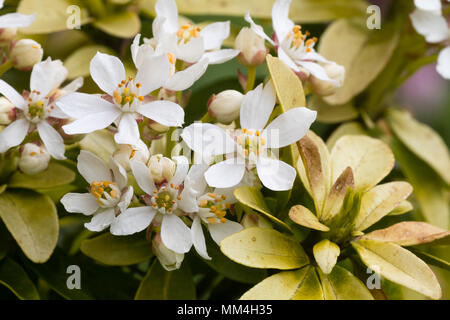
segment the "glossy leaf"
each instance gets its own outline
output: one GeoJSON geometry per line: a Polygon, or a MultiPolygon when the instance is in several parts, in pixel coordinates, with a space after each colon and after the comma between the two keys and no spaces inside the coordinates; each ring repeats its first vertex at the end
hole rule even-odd
{"type": "Polygon", "coordinates": [[[340,253],[340,249],[338,245],[332,242],[327,239],[324,239],[314,245],[313,249],[313,253],[316,261],[323,273],[327,274],[331,273],[337,262],[337,258],[339,257],[340,253]]]}
{"type": "Polygon", "coordinates": [[[114,140],[114,135],[110,131],[106,130],[99,130],[88,134],[80,141],[80,145],[81,149],[89,151],[97,155],[103,160],[108,163],[111,155],[116,149],[116,144],[114,140]]]}
{"type": "Polygon", "coordinates": [[[64,64],[68,71],[68,79],[74,79],[78,77],[85,77],[90,75],[90,63],[92,59],[96,54],[98,52],[114,55],[114,51],[106,46],[96,45],[87,45],[77,50],[67,57],[64,64]]]}
{"type": "Polygon", "coordinates": [[[362,125],[357,122],[348,122],[339,126],[331,135],[328,139],[326,143],[327,146],[331,151],[337,141],[342,137],[346,135],[364,135],[366,134],[366,130],[364,129],[362,125]]]}
{"type": "Polygon", "coordinates": [[[317,121],[323,123],[331,124],[340,123],[357,119],[360,115],[358,109],[354,105],[352,101],[348,102],[344,104],[337,105],[333,105],[326,102],[323,97],[317,96],[313,96],[308,102],[308,108],[317,111],[317,121]]]}
{"type": "Polygon", "coordinates": [[[30,279],[27,274],[21,266],[18,263],[8,258],[1,262],[0,263],[0,284],[4,285],[14,293],[19,299],[24,300],[39,300],[40,298],[39,294],[34,284],[30,279]]]}
{"type": "Polygon", "coordinates": [[[9,188],[15,188],[42,189],[53,188],[63,186],[69,184],[74,181],[76,176],[74,172],[68,168],[60,164],[56,163],[50,163],[48,168],[44,171],[40,173],[33,175],[29,175],[16,171],[11,178],[9,184],[9,188]]]}
{"type": "Polygon", "coordinates": [[[320,222],[316,215],[313,214],[310,210],[305,207],[301,205],[296,205],[291,208],[289,212],[289,216],[291,220],[300,225],[308,228],[325,232],[329,231],[328,227],[320,222]]]}
{"type": "Polygon", "coordinates": [[[113,36],[121,38],[131,38],[135,36],[140,31],[141,25],[140,19],[136,13],[129,11],[122,11],[119,13],[114,15],[110,15],[103,18],[94,22],[94,26],[103,31],[113,36]]]}

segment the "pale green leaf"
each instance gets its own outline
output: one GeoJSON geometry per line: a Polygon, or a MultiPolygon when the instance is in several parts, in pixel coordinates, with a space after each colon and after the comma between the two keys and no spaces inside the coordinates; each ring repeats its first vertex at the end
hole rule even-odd
{"type": "Polygon", "coordinates": [[[0,263],[0,284],[4,285],[14,293],[19,299],[24,300],[39,300],[40,298],[39,294],[34,284],[30,279],[27,274],[21,266],[18,263],[8,258],[1,262],[0,263]]]}
{"type": "Polygon", "coordinates": [[[316,261],[323,273],[330,274],[335,266],[337,262],[337,258],[339,257],[340,253],[340,249],[338,245],[332,242],[327,239],[324,239],[314,245],[313,249],[313,253],[316,261]]]}
{"type": "Polygon", "coordinates": [[[450,272],[450,262],[426,252],[425,252],[418,250],[412,249],[413,253],[415,254],[424,261],[429,264],[440,268],[445,270],[449,270],[450,272]]]}
{"type": "Polygon", "coordinates": [[[85,77],[90,75],[90,63],[92,59],[96,54],[98,52],[114,55],[114,51],[106,46],[96,45],[90,45],[80,48],[75,51],[66,59],[64,64],[68,71],[68,79],[74,79],[78,77],[85,77]]]}
{"type": "Polygon", "coordinates": [[[10,188],[46,189],[53,188],[63,186],[69,184],[74,181],[76,176],[74,172],[68,168],[60,164],[56,163],[50,163],[48,168],[44,171],[40,173],[33,175],[29,175],[16,171],[11,178],[9,184],[10,188]]]}
{"type": "Polygon", "coordinates": [[[300,225],[308,228],[317,230],[325,232],[329,231],[328,227],[320,222],[316,215],[313,214],[310,210],[305,207],[301,205],[296,205],[291,208],[289,212],[289,216],[291,220],[300,225]]]}
{"type": "Polygon", "coordinates": [[[393,210],[387,215],[393,216],[400,215],[409,212],[413,210],[413,204],[406,200],[404,200],[393,210]]]}
{"type": "Polygon", "coordinates": [[[103,160],[108,163],[112,154],[116,149],[116,144],[114,138],[114,134],[108,130],[104,129],[105,130],[100,130],[87,134],[79,143],[82,150],[86,150],[91,152],[98,156],[103,160]]]}
{"type": "Polygon", "coordinates": [[[336,105],[332,105],[324,101],[323,98],[315,94],[308,102],[308,108],[317,111],[317,121],[319,122],[332,124],[336,123],[340,123],[356,119],[360,116],[358,109],[354,106],[353,102],[348,102],[344,104],[336,105]]]}
{"type": "Polygon", "coordinates": [[[342,137],[346,135],[364,135],[366,134],[366,130],[364,129],[362,125],[357,122],[348,122],[339,126],[331,135],[326,142],[328,149],[332,149],[337,141],[342,137]]]}
{"type": "Polygon", "coordinates": [[[121,38],[131,38],[138,34],[141,27],[141,23],[139,18],[137,14],[133,12],[129,11],[122,11],[119,13],[114,15],[110,15],[103,18],[94,22],[94,26],[103,31],[113,36],[121,38]]]}

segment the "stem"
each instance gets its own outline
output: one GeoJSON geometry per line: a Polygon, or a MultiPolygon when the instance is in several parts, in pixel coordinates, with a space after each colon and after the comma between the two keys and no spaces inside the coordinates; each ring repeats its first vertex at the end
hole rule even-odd
{"type": "Polygon", "coordinates": [[[248,72],[247,83],[245,93],[249,92],[249,91],[253,90],[255,82],[256,76],[256,68],[255,66],[252,66],[248,67],[248,72]]]}
{"type": "Polygon", "coordinates": [[[362,118],[367,128],[371,130],[375,128],[375,124],[374,123],[368,114],[365,110],[361,109],[360,112],[362,118]]]}
{"type": "Polygon", "coordinates": [[[0,77],[10,69],[13,67],[13,63],[12,60],[7,60],[4,64],[0,65],[0,77]]]}
{"type": "Polygon", "coordinates": [[[210,115],[209,112],[206,112],[204,116],[202,117],[200,121],[203,123],[210,123],[214,120],[213,119],[210,115]]]}

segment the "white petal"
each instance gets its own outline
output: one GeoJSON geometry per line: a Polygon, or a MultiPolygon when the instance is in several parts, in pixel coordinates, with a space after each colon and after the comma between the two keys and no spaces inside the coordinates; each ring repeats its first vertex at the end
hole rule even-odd
{"type": "Polygon", "coordinates": [[[244,97],[240,111],[240,115],[241,127],[247,129],[261,130],[265,127],[275,105],[276,99],[276,94],[271,80],[264,86],[261,84],[253,90],[248,92],[244,97]]]}
{"type": "Polygon", "coordinates": [[[144,207],[130,208],[120,214],[114,221],[111,225],[110,231],[114,235],[122,236],[123,235],[130,235],[145,230],[149,226],[155,215],[156,211],[151,207],[144,207]]]}
{"type": "Polygon", "coordinates": [[[219,155],[229,153],[235,151],[236,147],[235,143],[225,131],[216,125],[205,123],[194,123],[184,129],[181,135],[182,138],[186,143],[190,149],[206,157],[219,155]]]}
{"type": "Polygon", "coordinates": [[[194,83],[196,81],[206,72],[208,65],[209,61],[206,57],[200,61],[182,71],[177,72],[164,84],[164,88],[174,91],[182,91],[187,89],[191,87],[194,83]]]}
{"type": "Polygon", "coordinates": [[[111,225],[115,218],[115,213],[113,208],[109,208],[111,209],[107,209],[102,212],[95,214],[94,216],[89,223],[85,223],[85,227],[89,230],[94,232],[98,232],[102,231],[111,225]]]}
{"type": "Polygon", "coordinates": [[[105,164],[101,159],[92,153],[82,149],[77,159],[78,162],[77,167],[80,173],[89,184],[95,181],[113,181],[109,168],[105,164]]]}
{"type": "Polygon", "coordinates": [[[139,129],[135,118],[133,114],[128,112],[124,113],[119,121],[118,131],[114,136],[116,143],[121,144],[125,144],[134,145],[138,143],[140,136],[139,129]]]}
{"type": "Polygon", "coordinates": [[[278,56],[280,60],[284,62],[287,66],[294,70],[294,71],[299,72],[300,70],[299,68],[292,58],[280,47],[278,49],[278,56]]]}
{"type": "Polygon", "coordinates": [[[143,59],[142,63],[139,67],[136,77],[136,82],[141,84],[142,86],[140,89],[140,94],[144,96],[157,89],[161,88],[163,85],[169,78],[171,70],[171,65],[166,55],[161,55],[159,56],[148,56],[143,59]]]}
{"type": "Polygon", "coordinates": [[[207,186],[206,181],[204,177],[204,174],[209,167],[208,165],[202,164],[194,164],[189,171],[184,183],[184,189],[188,189],[192,191],[194,194],[198,195],[203,194],[207,186]]]}
{"type": "Polygon", "coordinates": [[[221,46],[223,41],[229,37],[230,33],[230,20],[225,22],[221,22],[211,23],[201,30],[200,34],[204,41],[204,50],[210,50],[222,47],[221,46]]]}
{"type": "Polygon", "coordinates": [[[83,134],[88,133],[106,128],[108,126],[116,120],[122,113],[119,109],[115,108],[115,109],[111,108],[111,110],[106,112],[100,112],[91,114],[81,118],[69,124],[62,127],[67,134],[83,134]]]}
{"type": "Polygon", "coordinates": [[[208,184],[213,187],[220,188],[227,188],[232,187],[236,185],[241,181],[245,171],[245,164],[238,159],[240,158],[233,158],[221,162],[214,165],[207,170],[205,174],[205,178],[208,184]]]}
{"type": "Polygon", "coordinates": [[[291,189],[293,185],[296,175],[296,170],[291,166],[282,161],[268,158],[264,157],[260,157],[257,163],[257,172],[260,179],[263,185],[269,189],[276,191],[283,191],[291,189]]]}
{"type": "Polygon", "coordinates": [[[130,165],[134,176],[140,188],[148,194],[153,195],[153,192],[156,188],[151,175],[150,170],[144,163],[136,161],[131,161],[130,165]]]}
{"type": "Polygon", "coordinates": [[[272,10],[272,17],[273,27],[276,34],[281,43],[287,36],[294,26],[294,24],[289,18],[289,9],[291,0],[279,0],[274,3],[272,10]]]}
{"type": "Polygon", "coordinates": [[[187,213],[191,213],[198,212],[199,208],[198,206],[197,199],[195,196],[193,196],[191,192],[188,192],[191,190],[183,189],[182,193],[180,194],[181,200],[178,201],[178,207],[183,211],[187,213]]]}
{"type": "Polygon", "coordinates": [[[247,12],[245,18],[245,19],[249,24],[250,22],[251,29],[258,35],[266,40],[273,45],[275,45],[274,41],[265,33],[263,28],[262,27],[262,26],[256,24],[252,19],[249,12],[247,12]]]}
{"type": "Polygon", "coordinates": [[[91,60],[90,66],[90,70],[91,76],[95,83],[105,92],[112,96],[114,91],[118,86],[121,81],[126,79],[125,69],[120,59],[114,56],[97,52],[96,56],[91,60]]]}
{"type": "Polygon", "coordinates": [[[189,168],[189,163],[188,159],[184,156],[176,156],[178,157],[173,157],[173,159],[176,163],[176,170],[173,177],[172,178],[169,182],[169,183],[173,183],[174,185],[178,185],[182,184],[188,172],[189,168]]]}
{"type": "Polygon", "coordinates": [[[281,148],[294,143],[303,138],[308,131],[311,125],[315,120],[318,112],[302,107],[299,108],[293,108],[282,114],[272,121],[263,132],[263,136],[267,142],[267,148],[281,148]]]}
{"type": "Polygon", "coordinates": [[[236,57],[240,52],[239,50],[231,49],[221,49],[223,50],[218,50],[205,53],[203,57],[208,59],[210,64],[214,65],[215,64],[220,64],[228,61],[236,57]]]}
{"type": "Polygon", "coordinates": [[[69,119],[70,117],[61,110],[58,106],[54,105],[53,104],[53,109],[51,109],[50,114],[49,116],[54,118],[61,119],[69,119]]]}
{"type": "Polygon", "coordinates": [[[425,37],[426,41],[430,43],[437,43],[443,41],[449,37],[448,24],[444,17],[438,14],[432,12],[420,10],[416,9],[410,16],[413,25],[417,32],[425,37]]]}
{"type": "Polygon", "coordinates": [[[138,69],[139,64],[137,62],[137,56],[139,51],[141,34],[137,34],[134,39],[133,42],[130,47],[132,58],[135,65],[138,69]]]}
{"type": "Polygon", "coordinates": [[[450,47],[446,47],[440,52],[437,63],[437,70],[441,75],[443,77],[450,80],[450,47]]]}
{"type": "Polygon", "coordinates": [[[331,83],[335,86],[337,87],[339,86],[339,82],[330,78],[329,77],[323,67],[317,63],[313,62],[305,61],[301,60],[303,61],[298,61],[298,62],[301,66],[307,70],[315,77],[320,80],[327,81],[331,83]]]}
{"type": "Polygon", "coordinates": [[[31,25],[34,21],[35,17],[35,14],[31,15],[25,15],[17,13],[9,13],[11,14],[7,14],[0,17],[0,29],[5,28],[14,28],[27,27],[31,25]]]}
{"type": "Polygon", "coordinates": [[[121,200],[117,205],[118,209],[119,207],[120,212],[124,212],[129,206],[134,195],[134,191],[132,186],[129,186],[126,190],[124,194],[122,194],[121,199],[121,200]]]}
{"type": "Polygon", "coordinates": [[[147,104],[142,105],[137,108],[137,112],[148,118],[153,120],[165,126],[172,127],[177,127],[181,126],[184,122],[184,116],[185,114],[183,108],[177,104],[173,102],[169,101],[155,101],[147,104]]]}
{"type": "Polygon", "coordinates": [[[66,78],[68,73],[67,69],[65,68],[60,60],[56,60],[52,61],[50,57],[46,60],[38,63],[34,65],[31,75],[30,80],[30,88],[32,91],[35,90],[40,92],[40,96],[43,97],[47,96],[50,92],[58,88],[61,84],[66,78]]]}
{"type": "Polygon", "coordinates": [[[40,137],[46,147],[48,151],[52,156],[53,158],[61,160],[67,159],[64,155],[65,149],[64,141],[60,134],[49,124],[45,121],[41,121],[41,122],[37,124],[37,128],[40,137]]]}
{"type": "Polygon", "coordinates": [[[197,216],[196,216],[193,221],[191,228],[192,241],[195,249],[200,256],[205,259],[210,260],[212,258],[208,255],[206,245],[205,239],[201,223],[201,219],[197,216]]]}
{"type": "Polygon", "coordinates": [[[120,190],[127,186],[127,174],[124,168],[116,161],[111,157],[110,160],[109,166],[113,173],[114,179],[114,180],[117,184],[120,190]]]}
{"type": "Polygon", "coordinates": [[[24,140],[26,135],[27,135],[30,123],[26,119],[22,118],[13,122],[0,132],[0,153],[6,152],[7,150],[20,144],[24,140]]]}
{"type": "Polygon", "coordinates": [[[432,11],[436,13],[440,14],[442,6],[441,5],[441,0],[414,0],[415,6],[419,9],[428,11],[432,11]]]}
{"type": "Polygon", "coordinates": [[[177,253],[185,253],[189,251],[192,245],[192,240],[190,230],[182,220],[177,216],[173,214],[164,215],[161,227],[161,238],[164,245],[171,250],[177,253]]]}
{"type": "Polygon", "coordinates": [[[69,94],[62,97],[55,103],[64,113],[73,118],[78,119],[90,115],[94,113],[106,112],[118,109],[115,105],[100,97],[95,95],[75,92],[69,94]]]}
{"type": "Polygon", "coordinates": [[[82,77],[78,77],[68,84],[61,89],[64,91],[64,94],[67,94],[75,92],[79,89],[84,85],[84,78],[82,77]]]}
{"type": "Polygon", "coordinates": [[[189,63],[194,63],[200,60],[204,53],[204,43],[202,37],[193,38],[187,43],[182,42],[177,46],[176,55],[177,59],[179,59],[189,63]]]}
{"type": "Polygon", "coordinates": [[[242,225],[238,223],[233,221],[228,220],[224,223],[208,224],[208,228],[212,238],[219,245],[222,240],[229,236],[242,230],[243,230],[243,226],[242,225]]]}
{"type": "Polygon", "coordinates": [[[68,193],[60,200],[64,207],[67,212],[74,213],[82,213],[86,215],[91,215],[97,211],[100,207],[97,201],[93,195],[89,193],[79,194],[81,193],[68,193]]]}
{"type": "Polygon", "coordinates": [[[174,0],[159,0],[156,2],[155,9],[158,18],[162,17],[166,18],[166,21],[170,32],[176,32],[178,28],[178,11],[177,6],[174,0]]]}
{"type": "Polygon", "coordinates": [[[4,81],[0,79],[0,94],[4,95],[14,106],[20,109],[23,109],[26,105],[26,103],[22,96],[17,92],[14,88],[4,81]]]}

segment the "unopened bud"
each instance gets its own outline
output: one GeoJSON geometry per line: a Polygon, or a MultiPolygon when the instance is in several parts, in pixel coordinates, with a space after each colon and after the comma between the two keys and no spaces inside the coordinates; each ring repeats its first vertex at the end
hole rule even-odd
{"type": "Polygon", "coordinates": [[[227,90],[222,92],[217,95],[213,95],[210,99],[208,106],[209,113],[211,117],[215,118],[219,122],[227,124],[238,118],[240,114],[240,110],[244,95],[236,90],[227,90]]]}
{"type": "Polygon", "coordinates": [[[156,154],[158,155],[151,156],[147,166],[148,166],[153,179],[155,183],[160,183],[164,181],[170,181],[175,174],[176,166],[175,162],[168,158],[167,158],[160,154],[156,154]]]}
{"type": "Polygon", "coordinates": [[[180,254],[173,251],[167,248],[162,242],[160,234],[157,234],[153,239],[152,244],[152,248],[154,253],[157,257],[163,268],[168,271],[171,271],[179,269],[184,259],[184,254],[180,254]]]}
{"type": "Polygon", "coordinates": [[[254,32],[251,28],[245,27],[240,31],[235,40],[234,48],[240,51],[238,59],[243,65],[250,66],[256,66],[261,64],[265,61],[266,55],[268,51],[265,45],[265,40],[254,32]]]}
{"type": "Polygon", "coordinates": [[[255,213],[246,213],[243,218],[241,222],[241,223],[244,227],[245,228],[258,227],[263,228],[267,228],[271,229],[273,228],[271,224],[268,220],[261,216],[255,213]]]}
{"type": "Polygon", "coordinates": [[[3,28],[5,29],[0,29],[0,46],[4,46],[9,45],[12,40],[14,39],[17,33],[17,28],[3,28]]]}
{"type": "Polygon", "coordinates": [[[140,142],[135,146],[120,144],[117,148],[113,154],[113,159],[119,163],[126,171],[131,171],[130,162],[133,160],[139,161],[145,163],[149,160],[150,154],[148,149],[146,145],[142,141],[138,141],[140,142]]]}
{"type": "Polygon", "coordinates": [[[158,93],[158,100],[164,100],[174,102],[176,103],[177,101],[176,91],[169,90],[164,88],[161,88],[158,93]]]}
{"type": "Polygon", "coordinates": [[[334,83],[329,81],[319,79],[311,75],[310,80],[313,89],[316,94],[323,96],[328,96],[334,94],[339,87],[343,85],[345,78],[345,68],[337,64],[331,63],[323,66],[326,73],[330,79],[334,81],[334,83]]]}
{"type": "Polygon", "coordinates": [[[8,125],[12,122],[14,114],[14,105],[8,100],[4,97],[0,97],[0,125],[4,125],[4,126],[8,125]]]}
{"type": "Polygon", "coordinates": [[[13,44],[10,54],[10,57],[14,65],[17,69],[26,71],[32,69],[34,65],[42,60],[43,54],[43,50],[40,44],[33,40],[29,39],[21,39],[13,44]]]}
{"type": "Polygon", "coordinates": [[[155,122],[151,122],[148,124],[148,128],[153,132],[151,133],[158,135],[167,132],[170,128],[159,123],[155,122]]]}
{"type": "Polygon", "coordinates": [[[41,146],[31,143],[27,143],[24,147],[20,157],[19,166],[20,170],[26,174],[33,175],[41,172],[47,169],[51,156],[45,147],[41,146]]]}

